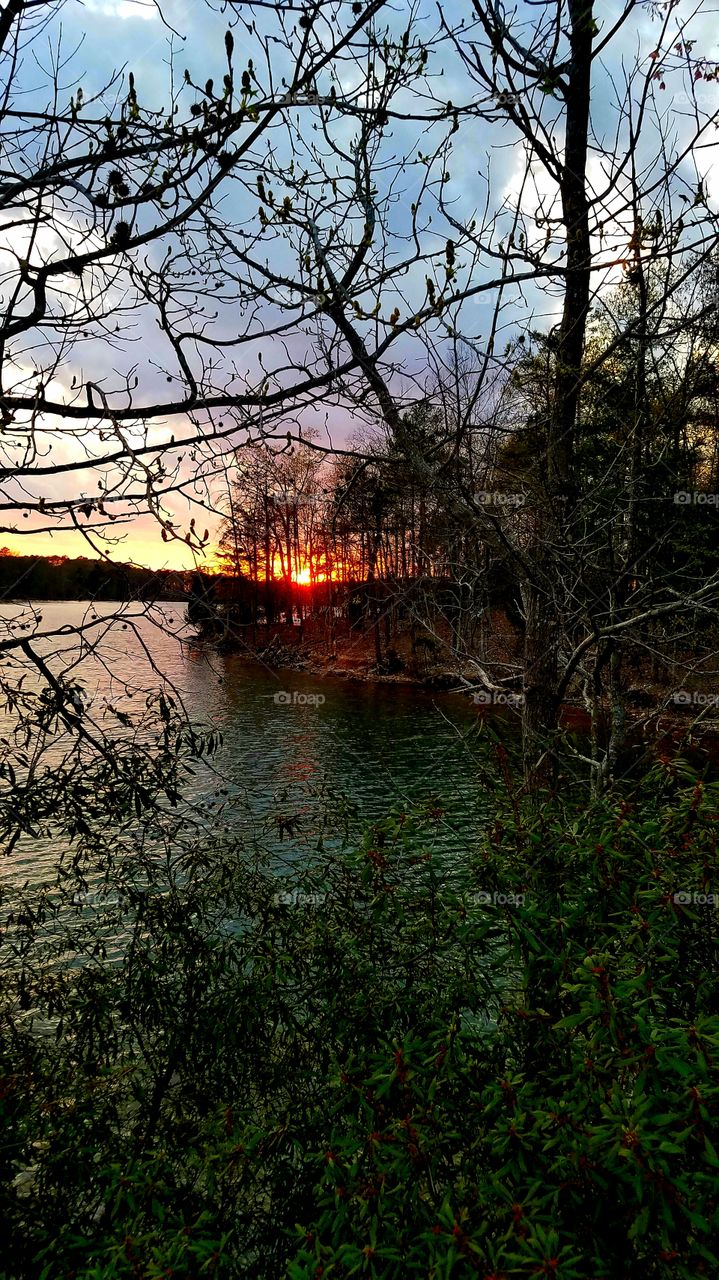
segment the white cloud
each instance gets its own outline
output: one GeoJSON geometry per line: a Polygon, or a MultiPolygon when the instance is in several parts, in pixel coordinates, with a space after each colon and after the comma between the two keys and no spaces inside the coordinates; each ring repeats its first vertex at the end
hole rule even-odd
{"type": "Polygon", "coordinates": [[[105,17],[128,19],[155,20],[159,17],[158,12],[153,0],[84,0],[85,7],[89,12],[99,14],[105,17]]]}

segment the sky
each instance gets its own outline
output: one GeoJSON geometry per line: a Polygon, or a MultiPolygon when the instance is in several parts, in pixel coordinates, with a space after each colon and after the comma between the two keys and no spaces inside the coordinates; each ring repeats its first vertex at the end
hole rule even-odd
{"type": "MultiPolygon", "coordinates": [[[[173,50],[176,74],[186,67],[195,82],[202,85],[210,74],[221,80],[229,15],[225,6],[196,0],[163,0],[160,14],[154,0],[67,0],[20,72],[25,102],[43,100],[54,49],[61,48],[64,58],[61,80],[67,100],[81,83],[86,99],[119,72],[125,92],[130,69],[144,104],[165,101],[173,50]]],[[[85,377],[106,385],[134,369],[147,402],[177,375],[172,356],[149,307],[141,316],[123,317],[126,283],[119,274],[113,297],[119,324],[127,326],[114,347],[91,339],[74,350],[58,371],[53,388],[58,396],[70,396],[73,379],[85,377]]],[[[457,135],[447,162],[451,170],[450,207],[459,220],[473,216],[488,197],[491,214],[517,199],[524,171],[523,149],[505,120],[477,121],[457,135]]],[[[596,141],[589,163],[589,178],[600,190],[610,170],[601,148],[613,148],[617,93],[634,56],[648,62],[657,38],[661,7],[639,4],[622,35],[597,65],[593,120],[596,141]]],[[[101,546],[111,557],[154,567],[190,568],[197,558],[185,542],[163,539],[159,522],[150,515],[114,523],[111,542],[101,546]]],[[[209,463],[185,455],[176,461],[185,486],[181,498],[172,500],[169,512],[184,529],[191,517],[214,536],[219,518],[212,513],[226,487],[225,469],[218,456],[209,463]]],[[[21,534],[12,529],[47,529],[48,519],[36,514],[7,521],[0,543],[24,554],[92,555],[93,547],[77,528],[21,534]]],[[[250,344],[245,367],[218,369],[217,378],[234,379],[234,386],[259,377],[262,366],[281,368],[288,348],[293,362],[301,365],[304,339],[297,335],[250,344]]],[[[354,430],[365,422],[363,403],[339,405],[330,401],[305,407],[300,419],[326,439],[329,425],[333,442],[346,446],[354,430]]],[[[527,319],[541,329],[556,321],[560,300],[531,287],[511,298],[505,314],[508,337],[527,319]]],[[[386,218],[402,254],[406,254],[413,194],[419,191],[424,171],[418,163],[408,167],[394,197],[388,188],[386,218]]],[[[447,48],[431,57],[435,91],[441,98],[461,102],[477,92],[447,48]]],[[[678,0],[676,23],[694,13],[692,34],[707,59],[719,59],[717,14],[713,0],[696,6],[678,0]]],[[[662,95],[653,89],[667,129],[680,139],[688,127],[689,102],[684,82],[673,72],[662,95]]],[[[402,362],[390,376],[392,387],[409,397],[421,393],[426,349],[409,339],[402,346],[402,362]]],[[[485,340],[492,312],[482,294],[463,309],[463,332],[479,348],[485,340]]],[[[397,156],[414,154],[417,127],[396,123],[379,152],[391,172],[397,156]]],[[[48,500],[69,497],[80,503],[96,495],[95,476],[84,474],[87,489],[59,489],[55,477],[33,479],[31,492],[48,500]]],[[[719,208],[719,160],[714,142],[695,158],[705,179],[709,202],[719,208]]],[[[237,295],[220,289],[213,331],[221,336],[232,332],[240,306],[237,295]]],[[[395,282],[402,307],[421,305],[425,273],[422,267],[395,282]]],[[[79,450],[101,449],[99,441],[52,439],[46,439],[55,461],[77,459],[79,450]]],[[[551,194],[551,185],[541,169],[523,195],[527,220],[551,194]]],[[[601,0],[596,9],[599,33],[609,29],[621,10],[615,0],[601,0]]],[[[257,42],[239,25],[234,26],[239,67],[250,51],[257,59],[257,42]]],[[[447,237],[449,224],[438,217],[423,233],[423,246],[438,247],[447,237]]],[[[236,192],[223,210],[230,223],[246,218],[247,196],[236,192]]],[[[273,16],[246,3],[238,8],[243,16],[254,13],[259,32],[270,32],[273,16]]],[[[717,84],[699,86],[705,111],[716,110],[717,84]]],[[[431,0],[421,0],[427,33],[436,30],[436,7],[431,0]]],[[[453,20],[472,8],[468,0],[450,0],[444,10],[453,20]]],[[[334,142],[350,145],[352,124],[338,124],[334,142]]],[[[17,232],[4,233],[0,217],[0,266],[3,245],[10,241],[19,253],[17,232]]],[[[289,258],[290,249],[277,241],[273,247],[278,267],[289,258]]],[[[48,231],[36,251],[47,255],[58,251],[48,231]]],[[[606,286],[621,279],[621,266],[606,271],[606,286]]],[[[643,160],[651,167],[652,131],[648,132],[643,160]]],[[[471,265],[468,257],[459,264],[460,281],[466,281],[471,265]]],[[[186,423],[169,421],[167,428],[181,438],[186,423]]],[[[402,4],[393,6],[394,22],[400,25],[405,16],[402,4]]],[[[12,480],[8,480],[0,494],[13,499],[12,480]]],[[[533,230],[538,245],[544,238],[544,227],[533,230]]],[[[90,532],[92,524],[75,515],[80,526],[90,532]]],[[[332,221],[332,208],[326,210],[326,233],[332,221]]],[[[548,100],[546,117],[551,128],[552,103],[548,100]]],[[[309,134],[303,141],[309,152],[314,140],[309,134]]],[[[429,151],[431,130],[422,143],[429,151]]],[[[561,119],[555,129],[561,140],[561,119]]]]}

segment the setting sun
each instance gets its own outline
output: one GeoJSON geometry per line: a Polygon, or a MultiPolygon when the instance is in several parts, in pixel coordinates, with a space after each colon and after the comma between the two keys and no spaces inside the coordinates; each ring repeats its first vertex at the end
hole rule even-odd
{"type": "Polygon", "coordinates": [[[281,581],[288,576],[294,584],[304,586],[327,581],[328,575],[326,571],[315,566],[314,571],[311,562],[304,557],[297,562],[291,564],[289,575],[287,575],[287,560],[283,561],[281,556],[275,555],[273,565],[273,577],[275,581],[281,581]]]}

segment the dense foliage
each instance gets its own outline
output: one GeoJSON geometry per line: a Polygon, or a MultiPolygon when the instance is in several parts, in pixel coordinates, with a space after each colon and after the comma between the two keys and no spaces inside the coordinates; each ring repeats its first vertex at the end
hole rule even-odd
{"type": "Polygon", "coordinates": [[[595,799],[588,810],[569,797],[526,810],[514,792],[510,762],[499,746],[490,826],[478,832],[472,854],[451,859],[434,847],[442,809],[392,815],[357,840],[320,839],[311,867],[281,878],[265,854],[234,836],[229,810],[210,839],[168,809],[79,835],[55,889],[3,900],[0,1211],[6,1232],[1,1274],[11,1277],[232,1277],[555,1277],[559,1280],[708,1276],[717,1274],[719,1029],[717,913],[711,897],[719,791],[679,764],[660,761],[630,793],[595,799]]]}

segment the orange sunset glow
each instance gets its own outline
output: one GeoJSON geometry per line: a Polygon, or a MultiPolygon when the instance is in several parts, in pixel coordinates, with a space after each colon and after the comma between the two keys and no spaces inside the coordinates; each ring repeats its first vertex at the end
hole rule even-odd
{"type": "MultiPolygon", "coordinates": [[[[158,532],[153,530],[127,534],[126,538],[109,547],[97,539],[97,551],[79,532],[68,530],[51,534],[41,533],[24,536],[3,536],[0,543],[17,556],[57,557],[99,559],[104,552],[114,561],[131,563],[151,569],[190,570],[197,567],[208,568],[207,559],[213,554],[209,549],[204,560],[190,549],[182,540],[163,542],[158,532]]],[[[212,566],[211,571],[219,571],[219,566],[212,566]]]]}

